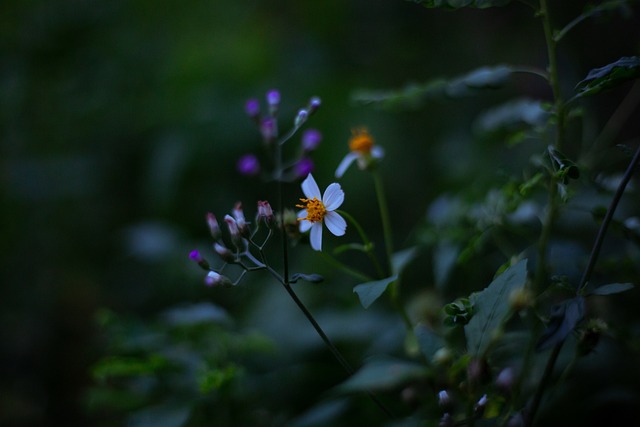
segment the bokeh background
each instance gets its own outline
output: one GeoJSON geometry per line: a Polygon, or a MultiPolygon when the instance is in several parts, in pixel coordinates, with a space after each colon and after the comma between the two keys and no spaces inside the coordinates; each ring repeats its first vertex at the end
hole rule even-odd
{"type": "MultiPolygon", "coordinates": [[[[546,53],[541,27],[530,8],[518,2],[502,9],[449,11],[429,10],[407,1],[270,1],[191,0],[187,1],[5,0],[0,5],[0,283],[0,424],[4,426],[71,425],[118,425],[123,419],[104,410],[90,411],[87,395],[95,381],[90,368],[110,351],[97,318],[111,312],[144,323],[170,307],[209,301],[226,310],[242,329],[253,330],[298,349],[290,353],[311,355],[330,373],[331,360],[286,295],[265,277],[246,280],[238,290],[220,292],[203,287],[201,272],[186,256],[195,247],[206,253],[209,243],[203,213],[213,210],[220,218],[240,199],[251,216],[257,199],[275,199],[274,190],[236,172],[237,158],[260,149],[260,135],[244,112],[244,101],[277,87],[282,93],[281,128],[288,128],[296,111],[315,95],[324,103],[307,125],[323,132],[322,145],[314,156],[317,180],[325,187],[346,150],[351,128],[366,125],[388,154],[381,168],[388,190],[398,246],[405,242],[435,196],[475,188],[480,192],[499,177],[498,170],[523,164],[516,154],[497,144],[473,144],[473,120],[483,108],[518,94],[550,100],[547,87],[530,75],[513,80],[504,88],[462,101],[439,100],[417,108],[390,110],[358,105],[351,98],[358,89],[393,89],[439,77],[456,77],[480,66],[506,63],[546,68],[546,53]]],[[[561,45],[560,58],[566,94],[592,69],[640,52],[638,16],[615,13],[594,18],[578,26],[561,45]]],[[[367,226],[376,227],[371,184],[352,170],[343,179],[347,209],[367,226]]],[[[315,289],[306,297],[321,309],[358,306],[351,291],[353,282],[315,289]]],[[[629,89],[627,85],[592,101],[588,129],[601,128],[629,89]]],[[[292,260],[301,268],[313,268],[331,278],[343,279],[302,245],[292,260]]],[[[570,21],[586,3],[571,0],[552,5],[557,26],[570,21]]],[[[377,334],[376,324],[387,321],[386,312],[374,313],[360,334],[377,334]]],[[[329,331],[341,332],[341,317],[325,314],[329,331]]],[[[340,380],[339,375],[329,374],[319,391],[340,380]]],[[[637,134],[637,125],[625,128],[620,141],[637,134]]],[[[296,183],[288,187],[289,202],[295,201],[299,191],[296,183]]],[[[309,404],[289,402],[291,416],[309,404]]],[[[284,371],[274,379],[296,377],[292,371],[284,371]]],[[[606,167],[622,169],[625,164],[611,161],[606,167]]]]}

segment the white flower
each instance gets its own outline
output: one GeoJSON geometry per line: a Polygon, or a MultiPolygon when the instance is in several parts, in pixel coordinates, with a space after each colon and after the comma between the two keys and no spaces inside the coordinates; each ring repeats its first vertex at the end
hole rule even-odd
{"type": "Polygon", "coordinates": [[[357,159],[360,170],[364,170],[368,168],[380,159],[384,157],[384,151],[382,147],[375,145],[372,137],[366,129],[356,129],[352,131],[353,135],[349,141],[349,145],[350,151],[343,159],[336,170],[335,174],[336,178],[341,178],[351,164],[357,159]]]}
{"type": "Polygon", "coordinates": [[[330,184],[322,195],[318,186],[312,175],[310,173],[305,180],[301,183],[302,190],[306,198],[300,199],[303,204],[296,206],[304,209],[297,214],[300,225],[300,231],[303,232],[310,230],[310,241],[311,245],[314,250],[320,251],[322,246],[322,222],[326,225],[330,232],[336,236],[341,236],[345,234],[347,224],[343,217],[334,211],[340,207],[344,200],[344,192],[339,184],[335,183],[330,184]]]}

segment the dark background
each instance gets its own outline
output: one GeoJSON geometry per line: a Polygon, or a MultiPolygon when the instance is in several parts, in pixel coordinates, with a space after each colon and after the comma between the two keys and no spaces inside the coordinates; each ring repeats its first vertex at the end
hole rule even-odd
{"type": "MultiPolygon", "coordinates": [[[[550,100],[549,88],[529,75],[514,79],[503,89],[463,101],[436,101],[418,109],[391,111],[359,106],[350,100],[355,89],[390,89],[435,78],[455,76],[484,65],[505,63],[545,68],[547,63],[542,27],[529,8],[518,2],[504,8],[452,12],[426,9],[406,1],[201,1],[7,0],[0,5],[0,283],[0,425],[91,425],[95,420],[84,410],[83,395],[92,381],[88,368],[105,353],[94,318],[100,307],[144,319],[173,304],[213,299],[239,318],[250,318],[258,294],[247,280],[239,292],[218,294],[202,286],[201,273],[185,256],[195,247],[208,248],[204,213],[213,210],[220,218],[242,199],[250,216],[256,199],[274,199],[273,190],[235,173],[236,158],[259,147],[259,134],[244,113],[244,101],[277,87],[282,93],[281,127],[285,128],[297,110],[313,95],[321,97],[323,105],[308,125],[323,132],[323,144],[315,156],[317,181],[325,187],[345,152],[351,128],[366,125],[388,153],[383,168],[398,244],[402,243],[437,194],[478,187],[496,180],[496,170],[519,162],[498,145],[471,145],[472,120],[486,106],[519,94],[550,100]]],[[[565,94],[592,69],[640,52],[638,19],[613,12],[580,24],[560,45],[559,56],[565,94]]],[[[370,213],[373,192],[353,170],[342,181],[348,197],[345,207],[367,226],[377,220],[370,213]]],[[[593,109],[585,133],[602,127],[631,86],[626,85],[585,104],[593,109]]],[[[565,1],[551,5],[558,28],[578,14],[585,2],[565,1]]],[[[294,261],[308,266],[313,256],[304,248],[294,261]]],[[[637,134],[637,113],[634,127],[624,129],[620,142],[637,134]]],[[[288,189],[293,203],[299,191],[295,184],[288,189]]],[[[344,286],[341,296],[349,299],[351,286],[344,286]]],[[[291,305],[283,296],[272,304],[291,305]]],[[[611,163],[610,169],[623,169],[624,163],[611,163]]]]}

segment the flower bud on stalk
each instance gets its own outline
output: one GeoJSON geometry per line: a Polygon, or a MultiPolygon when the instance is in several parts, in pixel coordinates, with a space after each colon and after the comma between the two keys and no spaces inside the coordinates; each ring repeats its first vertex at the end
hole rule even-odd
{"type": "Polygon", "coordinates": [[[219,243],[214,243],[213,247],[215,252],[219,255],[222,260],[228,263],[233,263],[235,262],[235,258],[232,252],[225,246],[219,243]]]}
{"type": "Polygon", "coordinates": [[[238,225],[235,219],[231,215],[227,215],[223,218],[227,224],[229,231],[232,243],[238,250],[242,250],[244,248],[243,239],[240,232],[238,225]]]}
{"type": "Polygon", "coordinates": [[[263,221],[269,228],[274,220],[274,214],[271,206],[268,201],[257,201],[258,209],[256,218],[256,222],[263,221]]]}
{"type": "Polygon", "coordinates": [[[211,235],[214,239],[214,240],[218,240],[221,236],[221,232],[218,221],[213,213],[209,212],[206,216],[206,219],[211,235]]]}
{"type": "Polygon", "coordinates": [[[273,117],[266,117],[261,120],[260,125],[260,131],[264,141],[267,144],[269,144],[275,140],[277,134],[276,121],[273,117]]]}
{"type": "Polygon", "coordinates": [[[294,124],[295,127],[300,127],[307,119],[309,114],[307,110],[305,109],[300,109],[295,119],[294,124]]]}
{"type": "Polygon", "coordinates": [[[226,277],[221,275],[214,271],[210,271],[205,277],[204,281],[206,285],[210,287],[223,286],[231,286],[232,284],[230,280],[226,277]]]}
{"type": "Polygon", "coordinates": [[[260,111],[259,101],[257,99],[253,98],[248,100],[247,100],[245,104],[245,111],[247,115],[257,123],[259,123],[260,111]]]}
{"type": "Polygon", "coordinates": [[[269,105],[269,114],[273,116],[277,114],[279,108],[281,97],[280,98],[280,93],[276,90],[275,89],[267,92],[266,96],[268,107],[269,105]]]}
{"type": "Polygon", "coordinates": [[[321,104],[321,99],[318,97],[316,97],[315,96],[310,99],[309,104],[307,108],[310,115],[316,112],[320,106],[321,104]]]}
{"type": "Polygon", "coordinates": [[[208,263],[201,255],[198,250],[194,250],[190,252],[189,257],[192,260],[196,262],[199,266],[205,270],[210,270],[210,267],[208,263]]]}
{"type": "Polygon", "coordinates": [[[241,202],[237,202],[234,207],[232,213],[237,225],[239,231],[242,236],[247,237],[249,236],[249,228],[245,219],[243,211],[241,202]]]}

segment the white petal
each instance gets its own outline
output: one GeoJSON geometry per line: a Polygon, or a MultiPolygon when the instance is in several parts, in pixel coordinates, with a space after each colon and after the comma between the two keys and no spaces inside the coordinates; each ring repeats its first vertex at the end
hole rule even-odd
{"type": "Polygon", "coordinates": [[[385,153],[383,148],[379,146],[374,146],[371,151],[371,156],[375,159],[380,159],[384,157],[385,153]]]}
{"type": "Polygon", "coordinates": [[[315,180],[311,174],[309,174],[306,179],[302,182],[301,186],[306,198],[309,199],[317,198],[319,201],[321,198],[321,193],[319,188],[315,180]]]}
{"type": "Polygon", "coordinates": [[[336,170],[335,174],[336,178],[341,178],[351,164],[355,159],[359,157],[359,155],[353,152],[349,152],[343,159],[336,170]]]}
{"type": "Polygon", "coordinates": [[[327,211],[332,211],[340,207],[344,200],[344,191],[342,190],[340,185],[336,183],[332,183],[326,189],[323,196],[322,201],[327,211]]]}
{"type": "Polygon", "coordinates": [[[317,223],[312,223],[311,227],[310,238],[310,243],[312,248],[317,251],[321,251],[322,243],[322,222],[315,222],[317,223]]]}
{"type": "MultiPolygon", "coordinates": [[[[312,223],[310,221],[302,220],[303,221],[298,221],[299,223],[299,231],[303,233],[307,231],[311,228],[312,223]]],[[[303,218],[307,217],[307,210],[303,210],[298,212],[297,217],[299,218],[303,218]]]]}
{"type": "Polygon", "coordinates": [[[342,216],[335,212],[327,212],[324,218],[325,223],[330,232],[336,236],[341,236],[345,234],[346,229],[347,225],[346,222],[342,216]]]}

